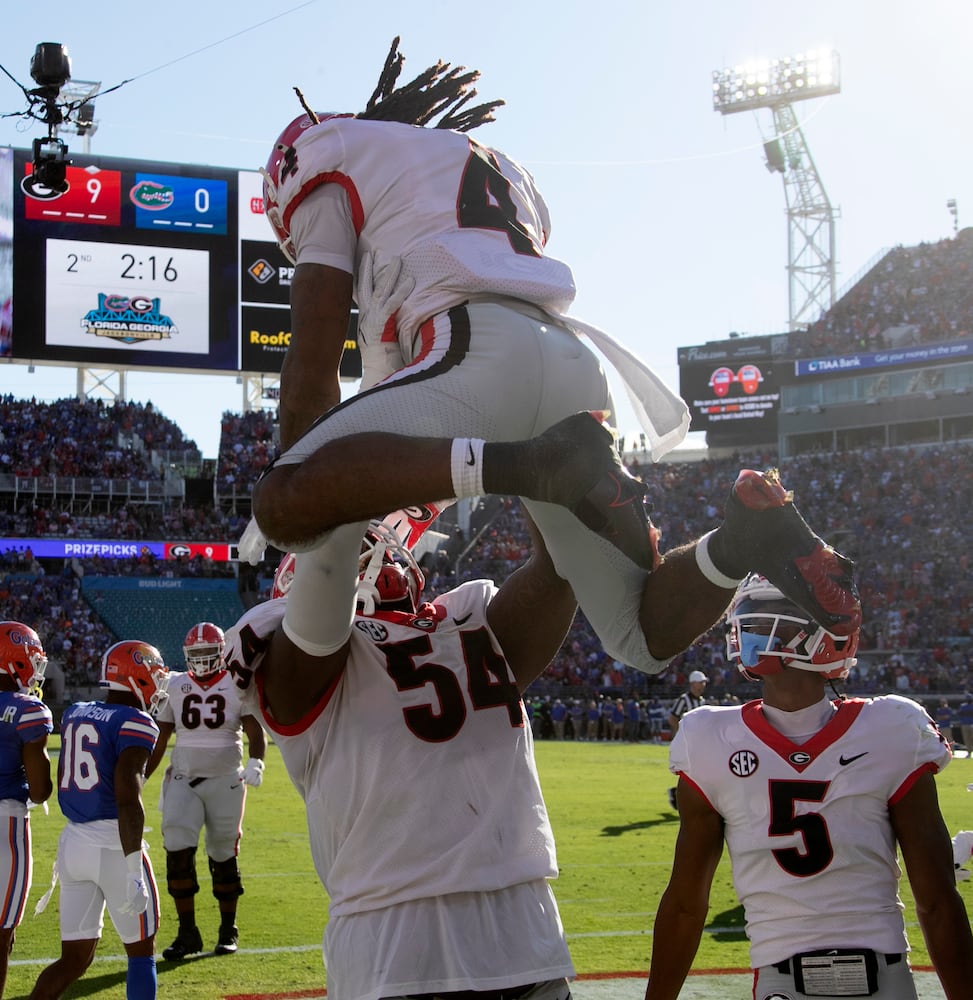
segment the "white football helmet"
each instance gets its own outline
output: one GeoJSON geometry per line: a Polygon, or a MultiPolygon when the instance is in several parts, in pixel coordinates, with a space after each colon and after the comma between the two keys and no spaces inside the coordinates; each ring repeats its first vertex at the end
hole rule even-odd
{"type": "Polygon", "coordinates": [[[359,579],[357,599],[363,614],[369,615],[378,610],[400,610],[415,613],[425,581],[417,562],[411,551],[403,545],[395,531],[381,521],[372,520],[366,533],[359,561],[359,579]]]}
{"type": "Polygon", "coordinates": [[[314,117],[305,112],[288,123],[275,142],[268,158],[266,166],[260,171],[264,179],[263,193],[264,209],[282,251],[292,263],[296,263],[296,254],[291,238],[287,221],[283,217],[278,201],[278,192],[281,182],[297,170],[297,158],[293,147],[297,139],[313,126],[336,117],[354,117],[354,114],[339,114],[327,112],[317,112],[314,117]]]}
{"type": "Polygon", "coordinates": [[[727,656],[730,661],[736,661],[739,671],[750,679],[781,672],[785,666],[821,673],[827,679],[844,679],[855,664],[859,638],[859,630],[847,637],[837,636],[827,631],[786,598],[782,592],[762,576],[752,573],[740,584],[727,615],[727,656]]]}
{"type": "Polygon", "coordinates": [[[187,667],[194,677],[202,679],[219,671],[224,665],[223,657],[225,646],[225,638],[223,630],[212,622],[201,622],[191,628],[184,641],[183,650],[187,667]]]}
{"type": "Polygon", "coordinates": [[[113,690],[132,693],[136,696],[143,710],[154,716],[168,699],[169,672],[158,649],[147,643],[135,640],[117,642],[107,650],[102,657],[100,686],[113,690]]]}

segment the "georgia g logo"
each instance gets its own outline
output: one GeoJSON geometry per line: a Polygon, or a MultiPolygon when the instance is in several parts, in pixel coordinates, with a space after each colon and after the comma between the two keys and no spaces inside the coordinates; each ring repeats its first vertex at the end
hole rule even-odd
{"type": "Polygon", "coordinates": [[[424,505],[415,505],[404,508],[404,511],[411,521],[418,523],[424,523],[431,522],[436,516],[428,506],[424,505]]]}

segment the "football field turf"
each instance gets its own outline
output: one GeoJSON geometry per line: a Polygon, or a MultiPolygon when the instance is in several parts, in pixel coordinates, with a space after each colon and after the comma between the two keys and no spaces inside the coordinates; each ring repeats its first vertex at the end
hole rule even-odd
{"type": "MultiPolygon", "coordinates": [[[[641,997],[649,962],[655,909],[666,883],[678,822],[665,793],[671,783],[665,746],[541,741],[537,745],[538,766],[557,842],[560,874],[554,886],[579,979],[574,989],[576,1000],[617,1000],[641,997]]],[[[312,869],[302,805],[286,776],[276,747],[269,745],[264,785],[249,790],[240,859],[245,889],[239,908],[240,950],[235,956],[216,957],[209,952],[177,964],[158,959],[159,996],[182,1000],[216,1000],[227,996],[293,998],[319,996],[327,983],[319,950],[328,901],[312,869]]],[[[683,999],[749,998],[751,985],[742,913],[733,893],[725,854],[715,878],[708,923],[683,999]]],[[[57,837],[64,822],[54,800],[49,815],[33,812],[34,885],[10,964],[5,998],[27,997],[42,966],[56,957],[59,949],[57,892],[44,914],[34,916],[34,905],[48,886],[57,837]]],[[[67,997],[124,997],[125,953],[108,920],[95,963],[67,997]]],[[[973,760],[956,758],[937,780],[942,807],[951,833],[973,827],[973,795],[965,789],[973,779],[973,760]]],[[[161,845],[157,773],[145,789],[147,840],[162,895],[163,925],[157,940],[158,954],[175,936],[176,923],[172,902],[165,892],[165,857],[161,845]]],[[[197,919],[207,948],[215,945],[218,916],[202,848],[196,859],[201,890],[197,898],[197,919]]],[[[929,962],[905,878],[901,885],[914,968],[928,968],[929,962]]],[[[919,976],[920,1000],[936,1000],[943,996],[932,977],[919,976]]],[[[969,912],[973,912],[973,882],[960,885],[969,912]]]]}

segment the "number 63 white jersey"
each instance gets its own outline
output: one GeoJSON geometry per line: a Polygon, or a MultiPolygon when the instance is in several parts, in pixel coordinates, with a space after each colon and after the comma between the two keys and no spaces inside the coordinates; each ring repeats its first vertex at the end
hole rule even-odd
{"type": "Polygon", "coordinates": [[[796,745],[766,722],[759,700],[737,707],[703,707],[685,714],[670,750],[670,769],[692,785],[723,818],[736,892],[745,907],[753,968],[777,962],[798,952],[831,947],[867,947],[887,954],[907,950],[898,883],[901,874],[888,810],[925,771],[937,772],[951,760],[950,748],[920,704],[892,695],[873,699],[851,699],[840,703],[830,722],[809,741],[796,745]]]}
{"type": "Polygon", "coordinates": [[[241,695],[229,673],[223,669],[216,674],[199,680],[188,672],[170,674],[169,699],[157,715],[157,722],[173,724],[176,738],[170,759],[173,772],[194,777],[215,777],[232,773],[240,768],[243,754],[241,695]]]}

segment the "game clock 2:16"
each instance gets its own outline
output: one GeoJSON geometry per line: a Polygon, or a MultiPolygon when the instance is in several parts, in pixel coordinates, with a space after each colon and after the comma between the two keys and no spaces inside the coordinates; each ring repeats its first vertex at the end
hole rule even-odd
{"type": "Polygon", "coordinates": [[[58,239],[46,240],[45,342],[50,346],[69,347],[118,347],[118,343],[110,338],[93,336],[90,317],[104,310],[153,310],[166,317],[174,328],[172,335],[152,343],[142,342],[142,349],[150,347],[156,351],[204,354],[209,352],[210,251],[159,246],[58,239]]]}
{"type": "Polygon", "coordinates": [[[48,241],[48,274],[58,285],[99,286],[101,290],[119,293],[135,286],[144,291],[170,292],[194,290],[205,293],[208,283],[208,251],[153,246],[52,239],[48,241]]]}

